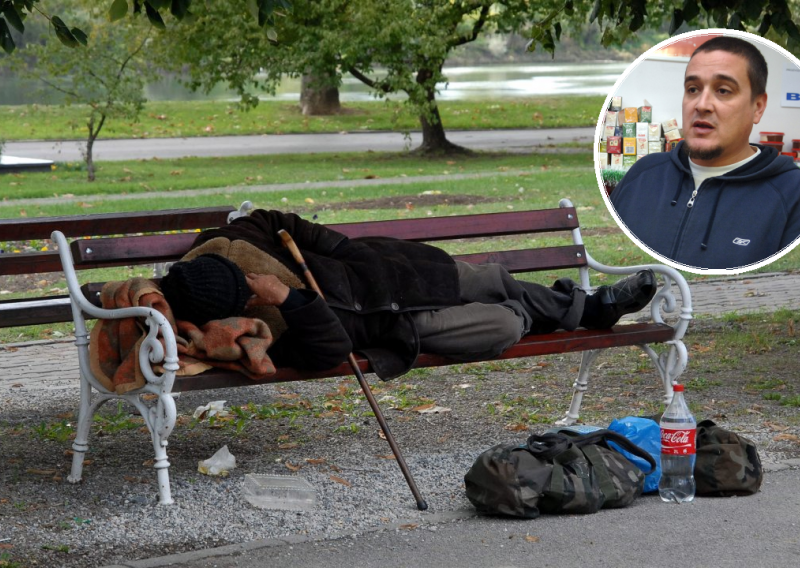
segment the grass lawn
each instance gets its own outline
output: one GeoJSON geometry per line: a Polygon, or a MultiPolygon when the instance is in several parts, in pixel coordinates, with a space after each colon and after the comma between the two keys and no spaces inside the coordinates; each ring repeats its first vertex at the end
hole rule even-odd
{"type": "MultiPolygon", "coordinates": [[[[143,138],[296,133],[311,133],[352,131],[419,130],[419,120],[399,102],[374,102],[346,103],[341,115],[308,117],[302,115],[297,104],[264,100],[254,109],[245,112],[234,103],[221,101],[166,101],[147,103],[137,123],[111,119],[103,128],[100,138],[143,138]]],[[[445,129],[544,128],[595,126],[605,97],[601,96],[548,96],[498,101],[445,101],[438,103],[445,129]]],[[[83,139],[86,135],[86,107],[81,105],[65,106],[26,105],[22,106],[0,106],[0,121],[3,125],[2,137],[7,140],[50,139],[83,139]]]]}
{"type": "MultiPolygon", "coordinates": [[[[66,203],[75,198],[91,195],[115,195],[215,188],[239,188],[276,184],[390,178],[411,178],[420,176],[521,171],[544,171],[571,167],[591,168],[591,153],[529,155],[480,153],[472,157],[424,158],[405,153],[369,153],[343,153],[249,156],[218,158],[155,159],[118,162],[97,162],[97,181],[87,182],[83,162],[59,163],[49,172],[5,174],[0,177],[0,193],[6,200],[60,197],[66,203]]],[[[0,217],[14,217],[19,213],[3,206],[0,200],[0,217]]]]}

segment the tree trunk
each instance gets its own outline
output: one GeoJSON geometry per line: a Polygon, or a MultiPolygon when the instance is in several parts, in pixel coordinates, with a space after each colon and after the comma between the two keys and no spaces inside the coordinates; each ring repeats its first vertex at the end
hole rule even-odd
{"type": "MultiPolygon", "coordinates": [[[[469,154],[471,151],[461,146],[454,144],[447,139],[437,104],[435,100],[435,86],[425,86],[425,96],[431,110],[427,113],[420,114],[420,120],[423,139],[421,145],[413,151],[425,155],[446,154],[469,154]]],[[[419,71],[417,78],[418,83],[422,83],[425,79],[425,71],[419,71]]]]}
{"type": "Polygon", "coordinates": [[[332,86],[333,82],[333,75],[325,76],[324,73],[309,73],[302,74],[301,85],[300,105],[303,115],[331,115],[341,112],[341,106],[339,98],[339,91],[338,87],[332,86]]]}
{"type": "Polygon", "coordinates": [[[100,120],[95,129],[95,115],[93,114],[90,118],[88,124],[87,123],[89,133],[85,150],[84,157],[87,167],[87,173],[88,181],[91,182],[95,181],[95,169],[93,159],[93,146],[103,126],[106,119],[106,115],[101,115],[100,120]]]}
{"type": "Polygon", "coordinates": [[[87,141],[85,160],[87,167],[87,171],[88,181],[91,182],[95,181],[95,170],[93,160],[93,146],[96,136],[90,135],[87,141]]]}

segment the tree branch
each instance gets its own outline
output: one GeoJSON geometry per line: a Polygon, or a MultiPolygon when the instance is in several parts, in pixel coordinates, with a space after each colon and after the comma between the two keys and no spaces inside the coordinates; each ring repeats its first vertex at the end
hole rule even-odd
{"type": "Polygon", "coordinates": [[[59,92],[68,96],[76,98],[80,98],[79,94],[62,87],[55,83],[54,83],[35,73],[30,73],[34,78],[42,82],[49,87],[59,92]]]}
{"type": "Polygon", "coordinates": [[[448,42],[449,47],[456,47],[476,40],[487,20],[490,8],[489,6],[483,6],[479,16],[473,27],[471,34],[467,36],[456,36],[454,41],[448,42]]]}
{"type": "Polygon", "coordinates": [[[370,88],[380,91],[384,93],[389,93],[393,90],[387,85],[382,82],[373,80],[368,77],[361,72],[357,69],[353,67],[348,67],[348,71],[355,77],[370,88]]]}

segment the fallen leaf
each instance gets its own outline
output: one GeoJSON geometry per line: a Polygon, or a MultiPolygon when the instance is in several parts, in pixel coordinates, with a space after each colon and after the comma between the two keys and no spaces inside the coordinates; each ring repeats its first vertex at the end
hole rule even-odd
{"type": "Polygon", "coordinates": [[[517,423],[519,424],[509,424],[504,427],[505,430],[518,432],[521,431],[525,431],[529,430],[527,425],[522,423],[517,423]]]}
{"type": "Polygon", "coordinates": [[[287,461],[283,463],[287,468],[294,472],[298,471],[302,468],[302,464],[300,465],[295,465],[290,462],[287,461]]]}
{"type": "Polygon", "coordinates": [[[326,459],[322,458],[323,459],[316,459],[308,458],[307,457],[306,462],[312,465],[321,465],[326,463],[326,459]]]}
{"type": "Polygon", "coordinates": [[[526,535],[525,538],[526,541],[529,542],[535,543],[540,541],[540,537],[530,535],[526,535]]]}
{"type": "Polygon", "coordinates": [[[287,443],[279,444],[278,448],[282,450],[293,449],[299,447],[299,444],[294,442],[289,442],[291,443],[287,443]]]}
{"type": "Polygon", "coordinates": [[[149,467],[154,465],[154,460],[152,459],[148,459],[143,462],[142,465],[146,467],[149,467]]]}
{"type": "Polygon", "coordinates": [[[352,484],[346,480],[340,477],[331,475],[332,476],[329,476],[332,481],[339,483],[348,487],[352,486],[352,484]]]}
{"type": "Polygon", "coordinates": [[[416,529],[419,525],[415,523],[409,523],[401,525],[398,527],[402,530],[412,530],[416,529]]]}
{"type": "Polygon", "coordinates": [[[789,429],[790,427],[786,425],[782,425],[770,422],[766,421],[768,422],[764,422],[764,425],[774,431],[778,431],[781,432],[789,429]]]}
{"type": "Polygon", "coordinates": [[[786,433],[776,435],[773,439],[775,441],[789,441],[800,442],[800,436],[795,435],[786,433]]]}
{"type": "Polygon", "coordinates": [[[396,456],[395,456],[392,454],[388,454],[384,455],[379,455],[375,456],[378,457],[380,459],[392,460],[396,460],[396,456]]]}
{"type": "Polygon", "coordinates": [[[12,544],[4,543],[0,543],[0,549],[4,549],[8,550],[9,549],[13,549],[13,545],[12,544]]]}
{"type": "Polygon", "coordinates": [[[379,430],[378,434],[381,439],[386,440],[386,436],[383,430],[379,430]]]}
{"type": "Polygon", "coordinates": [[[29,468],[25,470],[27,474],[49,476],[56,474],[56,470],[47,470],[41,469],[29,468]]]}

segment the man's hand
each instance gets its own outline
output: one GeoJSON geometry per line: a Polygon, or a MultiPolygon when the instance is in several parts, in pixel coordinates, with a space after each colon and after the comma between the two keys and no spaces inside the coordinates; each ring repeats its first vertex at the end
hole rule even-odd
{"type": "Polygon", "coordinates": [[[246,277],[248,285],[255,296],[249,300],[247,306],[250,307],[257,305],[261,305],[278,306],[282,305],[289,295],[290,288],[284,284],[274,275],[263,275],[252,273],[248,273],[246,277]]]}

